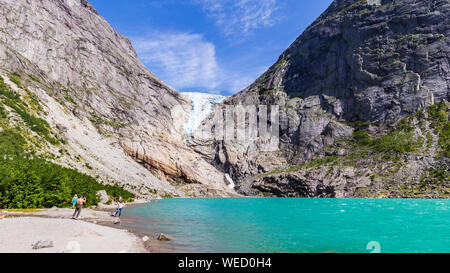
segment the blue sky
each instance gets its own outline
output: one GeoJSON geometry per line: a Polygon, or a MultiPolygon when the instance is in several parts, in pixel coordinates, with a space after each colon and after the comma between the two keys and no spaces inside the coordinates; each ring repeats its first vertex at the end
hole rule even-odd
{"type": "Polygon", "coordinates": [[[332,0],[164,0],[135,0],[131,1],[115,0],[89,0],[98,11],[117,31],[131,40],[142,62],[159,78],[181,92],[204,92],[231,95],[245,88],[272,65],[286,48],[331,4],[332,0]]]}

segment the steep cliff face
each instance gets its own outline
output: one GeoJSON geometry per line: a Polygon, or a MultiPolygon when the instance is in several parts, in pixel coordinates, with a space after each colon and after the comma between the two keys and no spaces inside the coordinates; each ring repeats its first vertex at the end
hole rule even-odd
{"type": "Polygon", "coordinates": [[[70,150],[69,154],[56,161],[98,177],[106,182],[122,184],[143,195],[153,194],[179,196],[196,193],[196,189],[219,196],[233,193],[227,189],[224,175],[204,160],[184,144],[182,125],[187,119],[192,108],[189,100],[162,82],[139,61],[129,40],[116,32],[96,11],[86,0],[62,0],[18,1],[0,0],[0,68],[5,79],[14,74],[21,80],[19,84],[12,83],[17,92],[26,91],[36,95],[36,100],[43,110],[32,114],[47,120],[54,134],[66,140],[66,147],[56,147],[47,142],[50,151],[70,150]]]}
{"type": "MultiPolygon", "coordinates": [[[[262,152],[257,142],[244,145],[235,141],[218,141],[202,145],[201,136],[194,134],[192,141],[193,147],[232,174],[241,192],[248,194],[262,194],[285,196],[355,196],[358,188],[369,186],[371,182],[369,178],[374,172],[362,170],[367,166],[360,162],[351,170],[342,166],[334,171],[327,166],[312,169],[304,164],[322,160],[322,165],[327,165],[330,156],[340,158],[353,152],[358,148],[342,145],[340,149],[332,149],[340,140],[355,141],[355,136],[363,132],[375,139],[397,129],[394,125],[400,120],[432,105],[448,101],[450,96],[450,68],[449,64],[450,44],[450,4],[448,0],[405,1],[389,0],[336,0],[281,56],[275,64],[249,87],[224,102],[228,105],[280,105],[280,150],[269,153],[262,152]]],[[[422,133],[416,132],[410,141],[419,139],[422,133]]],[[[418,149],[415,154],[425,154],[424,149],[418,149]]],[[[403,180],[414,180],[406,175],[403,180]]],[[[429,162],[425,170],[435,163],[429,162]]]]}

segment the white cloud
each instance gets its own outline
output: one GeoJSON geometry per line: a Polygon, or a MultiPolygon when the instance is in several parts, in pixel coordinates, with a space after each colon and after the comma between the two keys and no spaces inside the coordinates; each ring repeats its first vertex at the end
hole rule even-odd
{"type": "MultiPolygon", "coordinates": [[[[209,41],[205,40],[202,35],[193,33],[152,31],[147,35],[131,39],[142,62],[157,76],[166,83],[181,91],[199,91],[213,93],[225,92],[229,94],[237,92],[251,84],[266,68],[253,68],[226,65],[228,60],[221,64],[217,59],[215,45],[209,41]]],[[[235,35],[246,36],[256,29],[274,25],[280,19],[276,12],[279,8],[279,0],[192,0],[193,2],[201,5],[203,9],[221,30],[227,36],[235,35]]]]}
{"type": "Polygon", "coordinates": [[[168,84],[180,91],[199,91],[213,93],[225,92],[230,94],[241,90],[249,85],[259,75],[249,75],[249,73],[240,73],[235,70],[224,69],[217,60],[215,48],[214,44],[205,40],[202,35],[187,33],[170,33],[154,32],[146,36],[132,39],[135,48],[140,59],[149,69],[153,73],[168,84]]]}
{"type": "Polygon", "coordinates": [[[198,3],[202,4],[204,9],[210,17],[214,19],[216,23],[223,31],[227,35],[229,35],[237,33],[246,35],[255,29],[274,25],[277,21],[275,13],[278,9],[277,0],[194,0],[198,3]]]}
{"type": "Polygon", "coordinates": [[[186,33],[154,33],[143,38],[138,38],[132,39],[135,47],[142,62],[154,73],[169,84],[178,89],[195,86],[196,87],[200,86],[211,89],[215,89],[218,85],[219,76],[221,72],[216,60],[215,47],[212,43],[205,41],[201,35],[186,33]]]}

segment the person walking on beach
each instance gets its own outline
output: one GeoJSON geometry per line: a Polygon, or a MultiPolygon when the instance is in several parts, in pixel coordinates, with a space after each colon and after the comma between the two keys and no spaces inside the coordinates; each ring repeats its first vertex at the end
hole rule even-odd
{"type": "Polygon", "coordinates": [[[82,195],[80,195],[76,202],[76,206],[72,219],[77,220],[78,220],[79,215],[80,217],[81,210],[84,204],[87,202],[85,197],[82,195]]]}
{"type": "Polygon", "coordinates": [[[120,196],[117,209],[115,214],[114,217],[117,217],[118,212],[119,214],[119,218],[121,217],[122,211],[124,204],[123,200],[120,196]]]}
{"type": "Polygon", "coordinates": [[[78,197],[77,194],[75,194],[72,200],[72,207],[74,210],[77,202],[78,197]]]}

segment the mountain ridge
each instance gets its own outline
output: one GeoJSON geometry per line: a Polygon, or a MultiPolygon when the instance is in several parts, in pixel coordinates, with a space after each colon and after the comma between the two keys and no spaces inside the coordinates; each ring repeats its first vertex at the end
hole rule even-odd
{"type": "MultiPolygon", "coordinates": [[[[48,121],[50,135],[63,139],[65,143],[53,144],[43,140],[42,144],[56,163],[79,170],[109,184],[119,184],[144,197],[160,196],[227,196],[235,193],[228,189],[224,174],[201,158],[183,142],[184,133],[182,125],[191,112],[191,103],[187,98],[161,81],[140,62],[129,40],[115,31],[86,0],[71,0],[13,1],[1,0],[0,5],[0,66],[5,80],[14,76],[16,83],[9,83],[16,93],[22,93],[21,99],[28,100],[28,92],[43,111],[30,111],[30,115],[48,121]],[[70,151],[61,155],[60,151],[70,151]]],[[[5,126],[12,126],[11,121],[6,119],[5,126]]],[[[7,107],[7,111],[15,111],[7,107]]],[[[34,147],[39,150],[44,148],[34,147]]]]}
{"type": "MultiPolygon", "coordinates": [[[[382,142],[376,138],[391,134],[407,137],[411,146],[430,129],[424,127],[412,134],[407,130],[396,131],[396,125],[408,118],[432,105],[444,104],[442,112],[448,114],[445,104],[450,98],[449,40],[450,28],[450,5],[449,1],[409,1],[383,0],[379,1],[355,0],[335,0],[326,11],[305,30],[267,71],[248,87],[226,100],[222,105],[278,105],[280,109],[280,150],[272,153],[265,153],[259,143],[242,144],[237,141],[215,141],[213,146],[200,135],[203,126],[192,138],[195,150],[207,155],[208,160],[224,168],[232,177],[241,193],[251,195],[300,196],[319,196],[323,193],[340,197],[355,197],[358,188],[366,187],[372,182],[369,178],[376,173],[367,170],[363,162],[353,162],[353,166],[341,166],[342,169],[332,170],[329,165],[330,156],[341,158],[353,153],[355,148],[342,142],[340,150],[332,147],[343,140],[356,142],[360,135],[370,136],[370,141],[382,142]],[[307,166],[307,171],[299,177],[300,167],[311,162],[321,162],[321,167],[307,166]],[[276,177],[275,173],[281,170],[294,174],[289,179],[276,177]],[[282,190],[287,187],[309,189],[305,191],[282,190]]],[[[424,168],[439,168],[439,163],[428,162],[424,168]]],[[[405,175],[402,179],[409,181],[420,178],[405,175]]],[[[441,163],[444,169],[448,168],[445,158],[441,163]]],[[[442,188],[447,187],[447,177],[442,188]]],[[[437,131],[438,135],[446,133],[437,131]]]]}

